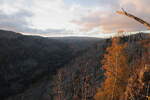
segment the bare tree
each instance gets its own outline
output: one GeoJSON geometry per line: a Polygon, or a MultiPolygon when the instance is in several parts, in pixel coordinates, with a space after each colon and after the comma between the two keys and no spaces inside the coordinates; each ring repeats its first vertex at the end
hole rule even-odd
{"type": "Polygon", "coordinates": [[[64,74],[63,70],[59,70],[58,73],[54,78],[55,78],[54,85],[55,85],[53,89],[54,95],[54,100],[65,100],[64,95],[63,84],[64,78],[63,74],[64,74]]]}

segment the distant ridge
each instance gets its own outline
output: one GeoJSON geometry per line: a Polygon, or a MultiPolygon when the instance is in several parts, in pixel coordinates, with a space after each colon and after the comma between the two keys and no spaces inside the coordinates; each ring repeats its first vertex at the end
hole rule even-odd
{"type": "Polygon", "coordinates": [[[2,30],[0,30],[0,38],[18,38],[16,37],[21,36],[21,33],[17,33],[12,31],[2,30]]]}

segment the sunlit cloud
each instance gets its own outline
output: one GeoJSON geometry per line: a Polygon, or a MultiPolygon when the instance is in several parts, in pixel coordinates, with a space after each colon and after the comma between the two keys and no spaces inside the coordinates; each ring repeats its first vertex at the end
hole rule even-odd
{"type": "Polygon", "coordinates": [[[114,7],[114,5],[111,5],[109,6],[115,9],[110,9],[101,11],[101,9],[98,10],[100,11],[95,11],[93,14],[93,12],[88,15],[83,17],[79,20],[72,21],[80,26],[81,26],[80,29],[88,32],[90,30],[94,30],[97,26],[97,28],[99,27],[100,32],[106,33],[117,32],[118,30],[131,31],[135,31],[146,30],[146,28],[141,25],[133,20],[130,19],[124,16],[117,15],[115,12],[116,10],[120,10],[121,7],[125,8],[128,11],[150,22],[150,15],[148,13],[150,12],[149,7],[147,4],[149,3],[148,0],[120,0],[113,4],[119,4],[119,6],[118,7],[114,7]],[[147,8],[146,9],[146,10],[143,9],[147,8]]]}
{"type": "Polygon", "coordinates": [[[14,31],[28,33],[32,34],[39,33],[37,34],[62,35],[68,34],[73,35],[87,35],[91,36],[92,34],[109,33],[116,32],[119,30],[130,31],[134,31],[147,30],[143,26],[132,20],[126,17],[122,16],[116,14],[115,11],[120,9],[122,7],[128,11],[150,22],[149,15],[150,12],[149,7],[150,1],[148,0],[0,0],[0,28],[3,29],[12,30],[14,31]]]}

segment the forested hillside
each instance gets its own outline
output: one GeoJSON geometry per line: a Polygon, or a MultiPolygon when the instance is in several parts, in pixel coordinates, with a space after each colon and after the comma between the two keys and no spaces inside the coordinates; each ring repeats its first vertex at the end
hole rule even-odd
{"type": "Polygon", "coordinates": [[[147,87],[148,83],[141,82],[140,84],[136,83],[139,79],[137,78],[133,80],[130,80],[136,77],[134,76],[140,73],[136,71],[138,70],[142,71],[143,75],[147,74],[145,75],[147,76],[139,76],[143,78],[148,82],[149,82],[149,70],[144,70],[145,66],[145,65],[149,65],[150,58],[149,57],[149,42],[150,44],[149,38],[150,40],[149,34],[139,33],[139,34],[127,36],[117,37],[115,37],[111,39],[107,39],[103,41],[100,41],[100,43],[97,43],[97,46],[87,50],[85,54],[79,57],[74,60],[68,65],[62,68],[57,71],[57,75],[54,76],[53,79],[54,80],[52,86],[53,90],[50,92],[53,97],[52,99],[55,100],[94,100],[94,98],[97,100],[130,100],[131,96],[130,92],[133,92],[134,98],[133,96],[133,100],[136,100],[140,98],[145,98],[145,99],[139,99],[141,100],[145,100],[150,92],[147,87]],[[141,89],[133,91],[129,89],[132,84],[134,89],[135,89],[142,84],[146,86],[141,86],[141,89]],[[140,65],[138,64],[143,62],[143,60],[146,61],[143,65],[139,66],[140,65]],[[141,95],[145,95],[145,97],[142,96],[140,97],[140,93],[144,93],[141,95]],[[135,83],[137,87],[134,87],[135,83]],[[147,93],[141,91],[147,91],[147,93]],[[137,91],[140,91],[138,95],[137,91]]]}
{"type": "Polygon", "coordinates": [[[0,100],[95,100],[93,99],[100,100],[145,100],[149,98],[150,92],[149,86],[150,68],[149,70],[150,60],[150,34],[138,33],[133,35],[117,37],[105,39],[92,38],[80,37],[65,37],[61,38],[55,37],[51,38],[47,38],[36,36],[26,36],[19,33],[1,30],[0,33],[0,100]]]}
{"type": "Polygon", "coordinates": [[[95,96],[95,99],[98,100],[149,100],[150,96],[150,91],[149,87],[150,83],[150,35],[148,34],[138,34],[134,36],[122,37],[120,38],[116,37],[112,39],[112,44],[111,46],[107,48],[107,52],[104,56],[104,58],[102,61],[102,68],[105,72],[104,73],[105,79],[101,86],[98,90],[95,96]]]}
{"type": "MultiPolygon", "coordinates": [[[[42,93],[47,87],[42,85],[44,84],[43,83],[47,85],[47,84],[51,84],[51,80],[53,74],[54,75],[58,69],[68,64],[71,60],[76,58],[76,57],[81,55],[84,53],[85,49],[89,48],[95,43],[101,40],[102,39],[88,38],[78,38],[74,37],[62,38],[45,38],[37,36],[28,36],[22,35],[19,33],[12,32],[10,31],[6,31],[0,30],[0,99],[8,98],[23,93],[27,90],[27,95],[26,100],[33,99],[32,97],[41,97],[42,93]],[[41,87],[43,88],[38,88],[41,87]]],[[[20,97],[17,99],[20,100],[20,97]]],[[[16,98],[13,99],[17,100],[16,98]]]]}

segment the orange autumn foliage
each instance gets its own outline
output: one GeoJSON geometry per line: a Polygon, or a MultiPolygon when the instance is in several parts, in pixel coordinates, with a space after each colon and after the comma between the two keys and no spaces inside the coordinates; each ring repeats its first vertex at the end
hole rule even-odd
{"type": "Polygon", "coordinates": [[[104,55],[104,58],[102,62],[103,64],[102,68],[105,70],[104,76],[105,74],[105,80],[102,85],[102,88],[99,89],[95,96],[95,99],[98,100],[119,100],[120,96],[124,93],[126,85],[127,85],[127,80],[129,76],[130,71],[129,73],[128,61],[127,56],[124,50],[126,48],[127,44],[120,44],[119,41],[120,41],[119,38],[113,38],[112,40],[112,44],[111,46],[107,48],[107,54],[104,55]]]}

